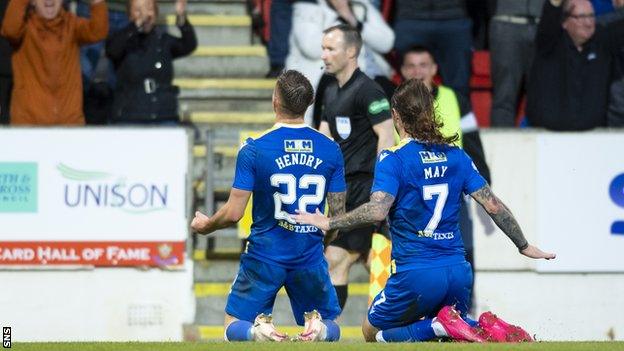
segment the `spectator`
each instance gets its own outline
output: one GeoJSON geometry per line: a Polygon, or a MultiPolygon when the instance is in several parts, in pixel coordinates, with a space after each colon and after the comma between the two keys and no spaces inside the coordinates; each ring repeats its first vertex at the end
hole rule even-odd
{"type": "Polygon", "coordinates": [[[495,13],[490,24],[491,74],[493,86],[493,99],[491,117],[491,126],[496,127],[514,127],[519,103],[523,90],[523,85],[528,84],[528,75],[534,55],[534,45],[541,9],[545,0],[498,0],[495,13]]]}
{"type": "MultiPolygon", "coordinates": [[[[84,102],[84,111],[87,124],[106,124],[108,120],[112,103],[112,93],[115,87],[116,78],[114,68],[105,55],[104,44],[104,40],[96,43],[82,47],[80,50],[80,59],[83,82],[84,102]]],[[[126,27],[129,22],[126,10],[127,4],[127,0],[108,0],[107,4],[109,12],[109,31],[108,36],[126,27]]],[[[90,18],[90,9],[88,5],[88,0],[77,0],[76,14],[81,17],[86,18],[90,18]]]]}
{"type": "MultiPolygon", "coordinates": [[[[459,135],[459,146],[463,148],[473,161],[479,172],[487,182],[491,185],[490,171],[486,162],[483,148],[475,116],[471,108],[469,100],[452,89],[443,85],[436,85],[434,81],[438,67],[432,54],[426,47],[416,46],[407,51],[403,58],[401,68],[401,74],[405,80],[415,78],[421,80],[434,96],[437,116],[443,124],[441,132],[446,137],[450,137],[456,134],[459,135]]],[[[459,220],[460,230],[466,254],[466,259],[474,268],[473,224],[466,201],[461,201],[459,220]]]]}
{"type": "Polygon", "coordinates": [[[270,35],[267,48],[269,58],[270,68],[269,72],[266,74],[266,78],[277,78],[284,68],[286,59],[289,53],[289,37],[292,26],[292,19],[293,7],[292,0],[272,0],[270,7],[270,35]]]}
{"type": "Polygon", "coordinates": [[[394,28],[396,37],[394,46],[400,57],[410,48],[415,45],[420,45],[431,48],[440,65],[440,73],[445,84],[467,97],[469,93],[470,66],[472,53],[472,22],[467,14],[465,0],[396,0],[395,24],[394,28]]]}
{"type": "Polygon", "coordinates": [[[106,42],[106,53],[115,66],[117,78],[111,123],[154,124],[175,124],[179,123],[177,96],[179,92],[178,87],[172,85],[173,75],[173,59],[188,55],[198,46],[195,32],[186,15],[186,0],[177,0],[175,5],[176,13],[176,23],[182,35],[180,39],[167,33],[165,28],[155,26],[158,15],[158,7],[155,0],[129,0],[129,15],[131,22],[122,30],[112,35],[106,42]]]}
{"type": "Polygon", "coordinates": [[[594,10],[589,0],[573,0],[565,1],[562,7],[562,0],[548,0],[544,5],[536,40],[536,55],[532,68],[528,92],[527,115],[529,122],[532,126],[564,131],[585,130],[606,125],[606,116],[609,91],[609,85],[612,79],[612,65],[613,57],[624,42],[624,21],[620,20],[612,23],[605,27],[596,27],[594,10]]]}
{"type": "MultiPolygon", "coordinates": [[[[0,36],[0,125],[7,124],[9,123],[9,112],[10,96],[13,82],[10,57],[11,59],[12,50],[10,44],[5,38],[0,36]]],[[[0,1],[0,23],[1,23],[5,13],[8,1],[0,1]]]]}
{"type": "Polygon", "coordinates": [[[91,9],[93,14],[92,19],[88,20],[79,18],[63,9],[61,0],[33,0],[34,8],[30,8],[30,0],[10,0],[2,26],[2,35],[8,39],[15,50],[12,56],[14,84],[11,100],[11,125],[81,125],[85,123],[82,100],[82,83],[80,75],[79,54],[79,46],[101,40],[105,37],[108,29],[107,9],[104,0],[93,0],[91,9]]]}
{"type": "MultiPolygon", "coordinates": [[[[615,58],[614,71],[615,78],[611,85],[607,114],[607,127],[624,127],[624,47],[621,46],[615,58]]],[[[624,18],[624,0],[609,0],[607,6],[603,5],[604,8],[599,12],[596,4],[607,0],[598,1],[593,1],[598,16],[597,21],[598,25],[606,26],[610,23],[624,18]]]]}
{"type": "MultiPolygon", "coordinates": [[[[324,0],[319,0],[318,2],[298,1],[294,3],[293,18],[294,25],[290,37],[290,45],[291,49],[287,61],[287,68],[301,71],[310,81],[316,90],[322,75],[323,62],[321,58],[322,49],[321,42],[324,30],[332,25],[341,24],[347,24],[359,30],[363,40],[363,46],[358,57],[358,65],[365,74],[376,81],[382,86],[391,85],[389,78],[392,74],[392,69],[382,56],[391,50],[394,34],[392,30],[383,19],[379,11],[367,0],[360,1],[356,4],[350,4],[348,0],[331,0],[329,4],[324,0]],[[356,13],[366,14],[357,19],[356,13]]],[[[306,123],[311,124],[313,108],[311,106],[306,113],[306,123]]],[[[315,106],[321,106],[322,100],[321,91],[317,91],[315,106]]],[[[330,81],[334,79],[326,75],[325,79],[330,81]]]]}

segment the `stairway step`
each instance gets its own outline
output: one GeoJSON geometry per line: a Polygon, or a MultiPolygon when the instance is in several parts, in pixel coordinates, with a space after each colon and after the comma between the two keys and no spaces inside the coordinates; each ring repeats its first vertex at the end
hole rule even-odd
{"type": "MultiPolygon", "coordinates": [[[[194,286],[194,293],[197,298],[203,298],[213,296],[224,296],[228,294],[231,286],[231,281],[226,282],[205,282],[207,283],[196,282],[194,286]]],[[[363,296],[368,297],[369,283],[359,282],[361,283],[349,283],[349,296],[363,296]]],[[[286,296],[286,291],[283,287],[278,293],[279,296],[286,296]]]]}
{"type": "Polygon", "coordinates": [[[196,111],[224,111],[237,110],[249,112],[261,112],[268,113],[272,111],[273,107],[270,98],[264,98],[262,99],[254,97],[240,98],[230,98],[232,97],[216,98],[209,97],[201,98],[195,98],[183,97],[181,96],[179,100],[180,109],[185,112],[196,111]]]}
{"type": "Polygon", "coordinates": [[[211,77],[259,77],[264,75],[268,70],[269,65],[267,57],[189,57],[182,60],[176,60],[174,64],[175,72],[185,76],[202,77],[210,76],[211,77]]]}
{"type": "Polygon", "coordinates": [[[176,78],[173,83],[183,89],[193,90],[198,89],[213,89],[213,88],[229,90],[268,90],[272,92],[276,82],[276,79],[246,78],[176,78]]]}
{"type": "Polygon", "coordinates": [[[244,45],[242,46],[200,46],[193,52],[192,56],[197,57],[220,57],[224,56],[257,57],[267,57],[266,47],[262,45],[244,45]]]}
{"type": "MultiPolygon", "coordinates": [[[[196,329],[185,331],[185,335],[190,335],[186,341],[197,341],[222,340],[224,333],[223,325],[195,325],[191,326],[187,326],[186,328],[196,329]]],[[[361,326],[344,326],[340,325],[341,333],[341,340],[359,340],[363,339],[361,330],[361,326]]],[[[278,326],[278,330],[286,333],[291,337],[303,331],[303,327],[297,326],[278,326]]]]}
{"type": "MultiPolygon", "coordinates": [[[[191,112],[187,120],[193,123],[198,124],[204,123],[207,124],[228,124],[237,126],[242,124],[263,125],[266,127],[275,123],[275,116],[273,112],[202,112],[199,111],[195,112],[191,112]]],[[[246,129],[241,127],[240,129],[246,129]]]]}
{"type": "MultiPolygon", "coordinates": [[[[204,298],[196,298],[196,314],[195,323],[202,325],[219,325],[223,323],[224,308],[227,302],[227,295],[221,296],[211,296],[204,298]]],[[[344,310],[338,320],[339,325],[358,325],[365,318],[368,306],[368,296],[359,296],[350,296],[344,310]]],[[[284,295],[277,295],[275,302],[272,315],[277,326],[292,325],[296,324],[288,297],[284,295]]]]}
{"type": "MultiPolygon", "coordinates": [[[[244,15],[211,15],[201,14],[199,15],[188,15],[188,19],[191,24],[195,27],[206,26],[218,26],[241,27],[251,27],[251,17],[244,15]]],[[[176,22],[176,15],[168,15],[166,18],[166,24],[170,26],[175,26],[176,22]]]]}
{"type": "MultiPolygon", "coordinates": [[[[211,15],[242,16],[247,14],[245,1],[235,1],[229,0],[225,1],[213,0],[209,2],[203,1],[192,1],[192,0],[187,3],[187,13],[195,15],[202,14],[211,15]]],[[[162,14],[175,14],[175,2],[169,2],[159,3],[159,12],[162,14]]],[[[168,21],[165,17],[164,22],[168,21]]],[[[191,21],[194,26],[196,24],[191,21]]]]}

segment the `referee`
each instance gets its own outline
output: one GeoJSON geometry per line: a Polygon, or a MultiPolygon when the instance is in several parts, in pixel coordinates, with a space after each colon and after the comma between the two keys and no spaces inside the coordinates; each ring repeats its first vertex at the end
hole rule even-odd
{"type": "MultiPolygon", "coordinates": [[[[391,117],[389,103],[381,87],[358,69],[357,59],[362,45],[362,38],[356,29],[347,25],[338,25],[325,29],[322,41],[322,59],[327,73],[335,77],[324,91],[320,126],[319,131],[335,140],[340,146],[344,157],[347,188],[346,210],[349,211],[368,201],[373,180],[374,167],[377,155],[382,149],[394,146],[394,127],[391,117]]],[[[371,246],[372,236],[377,226],[369,226],[347,231],[340,231],[335,239],[329,243],[325,251],[325,256],[329,264],[331,280],[336,290],[341,309],[344,308],[348,294],[348,275],[351,266],[360,258],[367,259],[371,246]]]]}

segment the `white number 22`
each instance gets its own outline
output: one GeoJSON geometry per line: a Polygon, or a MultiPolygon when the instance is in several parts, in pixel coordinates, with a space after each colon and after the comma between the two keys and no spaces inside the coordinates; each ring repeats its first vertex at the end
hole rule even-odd
{"type": "MultiPolygon", "coordinates": [[[[276,173],[272,175],[270,179],[271,185],[275,187],[282,185],[286,185],[286,193],[275,192],[273,195],[275,207],[275,213],[274,217],[277,219],[283,219],[293,224],[296,223],[287,212],[282,210],[282,204],[290,205],[297,201],[297,180],[293,174],[276,173]]],[[[307,174],[300,177],[298,187],[301,189],[308,189],[312,185],[316,186],[315,193],[310,195],[302,195],[298,201],[298,209],[302,212],[306,211],[307,205],[318,205],[323,201],[326,181],[324,176],[320,175],[307,174]]]]}
{"type": "Polygon", "coordinates": [[[437,227],[441,219],[442,215],[443,209],[447,200],[448,194],[448,183],[439,184],[423,186],[423,196],[424,200],[432,200],[434,195],[437,195],[437,197],[434,209],[433,215],[429,221],[424,231],[425,233],[429,234],[433,234],[437,227]]]}

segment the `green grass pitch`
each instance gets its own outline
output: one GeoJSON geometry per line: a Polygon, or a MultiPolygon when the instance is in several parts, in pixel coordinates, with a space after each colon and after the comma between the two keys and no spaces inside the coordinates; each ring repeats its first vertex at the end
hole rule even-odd
{"type": "Polygon", "coordinates": [[[241,343],[207,342],[153,343],[95,343],[14,343],[12,349],[18,350],[35,351],[45,350],[50,351],[156,351],[244,351],[248,350],[257,351],[352,351],[368,350],[373,351],[385,350],[400,351],[406,350],[429,351],[445,350],[454,351],[493,351],[504,350],[508,351],[517,350],[576,351],[624,350],[624,342],[543,342],[519,344],[483,344],[441,343],[434,342],[418,343],[383,344],[356,342],[322,343],[299,343],[287,342],[279,344],[275,343],[241,343]]]}

